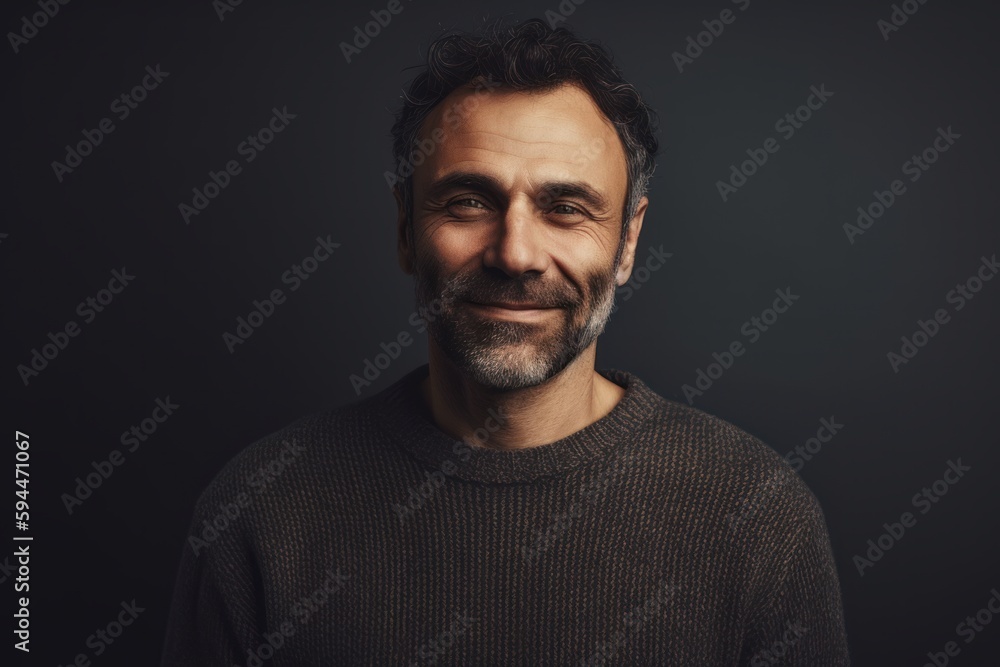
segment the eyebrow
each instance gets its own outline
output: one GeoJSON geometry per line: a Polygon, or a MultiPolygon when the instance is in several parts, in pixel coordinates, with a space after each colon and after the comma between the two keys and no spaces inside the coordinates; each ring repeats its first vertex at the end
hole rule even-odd
{"type": "MultiPolygon", "coordinates": [[[[458,171],[444,176],[429,185],[426,196],[427,199],[438,199],[454,189],[470,189],[478,191],[497,200],[503,200],[505,196],[503,187],[500,181],[489,175],[473,172],[458,171]]],[[[607,199],[598,191],[583,181],[545,181],[539,185],[539,190],[554,198],[565,197],[575,198],[596,209],[604,211],[609,209],[607,199]]]]}

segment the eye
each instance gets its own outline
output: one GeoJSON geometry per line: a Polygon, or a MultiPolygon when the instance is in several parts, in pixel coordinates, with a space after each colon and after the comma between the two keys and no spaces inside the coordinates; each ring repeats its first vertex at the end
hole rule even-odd
{"type": "Polygon", "coordinates": [[[466,208],[485,208],[485,204],[477,199],[466,197],[468,198],[463,198],[454,200],[448,204],[449,207],[458,206],[466,208]]]}
{"type": "Polygon", "coordinates": [[[561,215],[565,215],[582,214],[582,211],[581,211],[575,207],[568,204],[556,204],[551,210],[551,211],[561,215]]]}
{"type": "Polygon", "coordinates": [[[450,201],[443,207],[442,212],[453,220],[477,220],[481,219],[492,210],[487,203],[477,198],[469,196],[460,196],[450,201]]]}

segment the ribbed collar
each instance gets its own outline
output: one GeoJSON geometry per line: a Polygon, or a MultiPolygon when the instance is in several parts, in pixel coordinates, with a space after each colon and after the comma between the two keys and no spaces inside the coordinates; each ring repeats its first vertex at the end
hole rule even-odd
{"type": "Polygon", "coordinates": [[[580,430],[552,443],[523,449],[501,451],[471,446],[439,430],[419,391],[419,383],[429,375],[429,366],[424,364],[409,373],[375,397],[395,433],[399,434],[398,443],[412,455],[438,471],[447,460],[455,465],[454,475],[466,480],[497,483],[528,482],[544,476],[560,475],[610,453],[628,438],[638,436],[637,432],[662,399],[633,374],[618,370],[597,370],[601,375],[625,389],[625,394],[607,415],[580,430]]]}

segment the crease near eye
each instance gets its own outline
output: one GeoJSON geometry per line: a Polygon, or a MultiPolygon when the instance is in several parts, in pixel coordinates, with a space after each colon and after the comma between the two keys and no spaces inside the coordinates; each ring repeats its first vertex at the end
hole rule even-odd
{"type": "MultiPolygon", "coordinates": [[[[489,212],[494,209],[492,205],[478,197],[469,195],[456,197],[440,207],[440,210],[450,212],[453,217],[460,218],[489,212]]],[[[535,202],[548,205],[541,211],[546,215],[555,216],[565,223],[574,222],[582,222],[582,219],[593,219],[589,212],[574,203],[564,202],[535,202]]]]}

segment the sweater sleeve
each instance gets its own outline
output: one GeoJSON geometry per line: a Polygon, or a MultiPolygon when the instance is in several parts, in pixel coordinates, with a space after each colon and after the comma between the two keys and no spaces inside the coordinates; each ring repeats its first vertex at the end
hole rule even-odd
{"type": "MultiPolygon", "coordinates": [[[[750,615],[739,665],[749,667],[771,667],[779,665],[807,665],[811,667],[841,667],[850,664],[839,580],[823,513],[815,497],[801,481],[800,491],[792,502],[802,509],[798,528],[792,531],[792,538],[780,552],[779,561],[770,560],[773,565],[772,573],[763,573],[767,578],[760,603],[750,615]]],[[[777,534],[775,540],[785,539],[777,534]]]]}
{"type": "Polygon", "coordinates": [[[240,516],[233,517],[239,507],[245,513],[238,495],[223,500],[211,487],[199,498],[183,549],[170,610],[160,667],[210,667],[245,665],[248,659],[248,650],[255,649],[261,644],[255,601],[259,587],[251,551],[246,545],[245,534],[240,516]]]}

